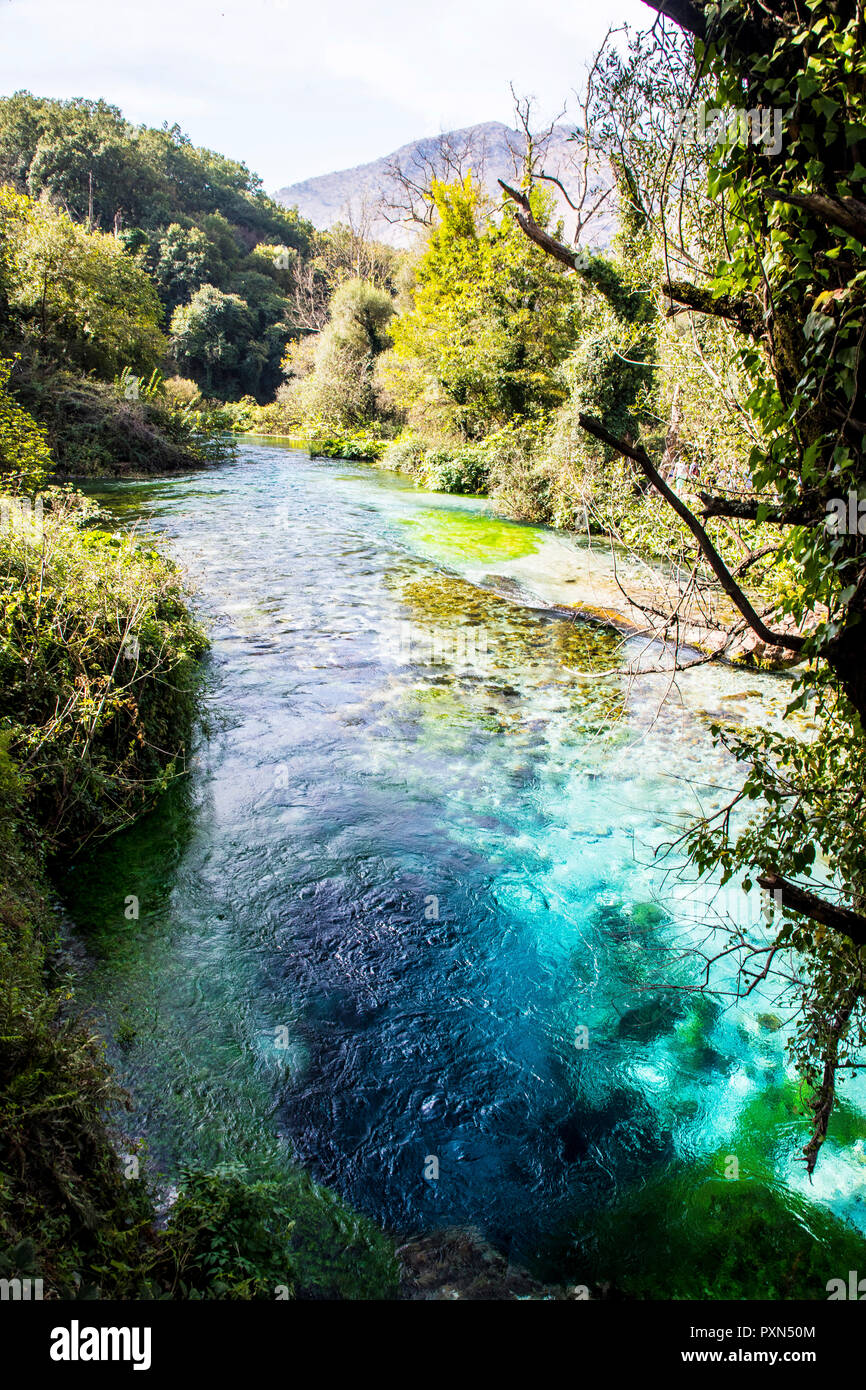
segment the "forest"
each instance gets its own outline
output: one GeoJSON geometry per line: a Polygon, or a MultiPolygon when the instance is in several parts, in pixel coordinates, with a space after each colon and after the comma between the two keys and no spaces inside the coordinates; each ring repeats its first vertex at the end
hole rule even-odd
{"type": "MultiPolygon", "coordinates": [[[[395,177],[393,196],[413,234],[407,246],[384,244],[351,212],[326,231],[272,200],[247,166],[192,144],[179,125],[137,126],[103,99],[57,100],[20,91],[0,99],[0,806],[0,1135],[0,1274],[43,1278],[58,1297],[267,1298],[411,1298],[453,1285],[470,1297],[577,1297],[826,1298],[827,1279],[863,1265],[863,1233],[831,1202],[804,1211],[824,1166],[862,1161],[866,1132],[857,1085],[866,1047],[866,520],[866,107],[866,26],[861,7],[841,0],[648,1],[646,29],[612,29],[585,75],[568,182],[547,164],[551,136],[530,99],[517,101],[514,173],[493,195],[470,164],[445,157],[422,185],[395,177]],[[674,1271],[636,1269],[620,1258],[628,1222],[673,1221],[683,1177],[632,1181],[620,1206],[589,1205],[548,1248],[540,1239],[505,1270],[494,1221],[484,1278],[472,1243],[426,1247],[427,1217],[395,1236],[394,1199],[339,1177],[339,1163],[267,1164],[217,1145],[210,1162],[185,1162],[167,1224],[156,1224],[144,1145],[131,1170],[115,1132],[121,1085],[89,1016],[78,1012],[65,913],[81,907],[102,952],[108,947],[77,882],[108,862],[137,927],[140,895],[116,855],[176,816],[210,730],[214,650],[224,651],[182,564],[148,525],[117,520],[127,486],[169,509],[240,467],[249,448],[299,450],[322,478],[371,478],[394,509],[405,494],[446,499],[455,542],[430,537],[438,512],[398,515],[440,570],[406,577],[395,559],[384,585],[418,624],[509,622],[510,659],[538,666],[527,617],[481,608],[476,586],[499,576],[536,546],[569,541],[613,558],[604,626],[551,601],[538,621],[563,623],[560,685],[576,682],[599,771],[629,706],[610,678],[626,669],[635,691],[712,678],[771,693],[757,718],[728,718],[716,697],[695,762],[691,804],[652,852],[741,905],[714,925],[656,940],[677,913],[640,898],[609,930],[633,933],[652,995],[622,993],[614,1039],[638,1046],[666,1031],[696,1074],[717,1065],[728,1008],[757,1009],[752,1033],[781,1046],[772,1090],[751,1100],[751,1139],[714,1138],[694,1206],[699,1234],[673,1233],[674,1271]],[[749,1195],[733,1208],[720,1172],[733,1154],[749,1167],[749,1195]],[[807,1185],[785,1200],[774,1163],[796,1164],[807,1185]],[[602,209],[615,217],[612,239],[594,237],[602,209]]],[[[475,708],[456,676],[453,692],[413,695],[436,758],[470,706],[475,737],[494,728],[496,704],[475,708]]],[[[580,1160],[619,1124],[615,1086],[586,1124],[553,1107],[557,1152],[580,1160]]],[[[258,537],[275,567],[329,496],[314,479],[258,537]]],[[[296,749],[281,743],[274,795],[289,786],[296,749]]],[[[117,1056],[135,1049],[136,1027],[112,1022],[117,1056]]],[[[599,931],[620,908],[599,894],[589,915],[599,931]]],[[[338,657],[296,652],[299,671],[338,666],[338,657]]],[[[317,895],[350,869],[330,865],[308,890],[317,895]]],[[[672,1163],[664,1125],[647,1149],[672,1163]]],[[[321,846],[340,842],[325,805],[321,846]]],[[[338,560],[319,577],[339,595],[338,560]]],[[[495,703],[518,679],[498,671],[495,703]]]]}

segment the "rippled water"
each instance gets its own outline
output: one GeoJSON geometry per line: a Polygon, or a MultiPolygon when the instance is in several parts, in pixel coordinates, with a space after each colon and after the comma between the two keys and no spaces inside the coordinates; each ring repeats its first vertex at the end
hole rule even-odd
{"type": "Polygon", "coordinates": [[[698,805],[718,805],[733,774],[710,746],[712,717],[752,718],[784,701],[778,680],[702,666],[668,692],[669,676],[623,677],[621,638],[601,627],[566,621],[512,602],[516,572],[561,577],[580,552],[547,532],[498,521],[479,500],[426,495],[389,476],[272,446],[244,445],[238,462],[182,480],[112,485],[103,497],[125,522],[145,514],[200,584],[198,601],[212,628],[208,726],[190,779],[151,817],[71,873],[70,908],[90,950],[78,993],[105,1018],[113,1058],[134,1099],[129,1135],[146,1135],[154,1166],[170,1176],[182,1163],[238,1156],[268,1165],[295,1158],[357,1206],[399,1232],[471,1221],[505,1249],[553,1275],[570,1271],[570,1232],[647,1183],[675,1185],[737,1153],[775,1187],[859,1220],[866,1168],[853,1092],[845,1143],[830,1143],[812,1189],[793,1158],[804,1139],[782,1053],[784,1035],[771,994],[736,1007],[663,986],[694,984],[697,969],[679,949],[705,919],[693,891],[674,881],[651,858],[698,805]],[[127,895],[140,899],[140,921],[124,919],[127,895]]]}

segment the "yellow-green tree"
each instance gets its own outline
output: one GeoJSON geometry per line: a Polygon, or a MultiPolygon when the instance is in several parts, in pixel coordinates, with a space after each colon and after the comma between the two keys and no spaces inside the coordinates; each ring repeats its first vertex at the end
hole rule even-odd
{"type": "Polygon", "coordinates": [[[8,384],[13,364],[11,360],[0,358],[0,492],[4,493],[35,490],[44,482],[53,466],[49,445],[44,431],[22,407],[9,395],[8,384]]]}
{"type": "MultiPolygon", "coordinates": [[[[487,209],[480,187],[469,176],[451,184],[434,181],[432,191],[438,219],[416,268],[411,307],[394,324],[395,349],[392,376],[399,396],[402,381],[411,408],[412,395],[429,397],[431,386],[458,436],[474,440],[514,419],[561,404],[566,392],[557,370],[572,344],[577,302],[567,275],[521,235],[510,218],[487,209]]],[[[537,217],[544,222],[549,212],[545,194],[540,189],[532,194],[537,217]]]]}

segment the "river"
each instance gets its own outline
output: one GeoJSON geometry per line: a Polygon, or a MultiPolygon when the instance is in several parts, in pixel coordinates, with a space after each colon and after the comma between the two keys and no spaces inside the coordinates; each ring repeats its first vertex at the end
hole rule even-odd
{"type": "MultiPolygon", "coordinates": [[[[635,1226],[685,1200],[724,1189],[729,1158],[806,1233],[829,1211],[866,1226],[863,1091],[850,1087],[811,1186],[796,1155],[807,1134],[783,1048],[787,1015],[769,986],[745,1002],[694,994],[700,966],[682,948],[706,939],[706,892],[654,857],[698,809],[719,806],[737,773],[711,743],[710,721],[777,717],[787,692],[780,679],[713,665],[679,676],[623,673],[641,643],[595,623],[566,620],[517,600],[561,593],[582,552],[565,537],[498,519],[483,500],[425,494],[397,477],[273,444],[243,442],[237,460],[186,478],[101,485],[99,496],[124,525],[140,519],[192,574],[212,639],[205,695],[207,723],[189,777],[146,819],[69,873],[68,906],[87,948],[75,989],[106,1031],[111,1059],[133,1099],[128,1139],[146,1135],[150,1165],[170,1182],[182,1165],[238,1157],[256,1167],[296,1162],[395,1233],[469,1224],[548,1279],[580,1279],[588,1224],[606,1217],[612,1277],[641,1249],[635,1226]]],[[[723,910],[754,916],[761,904],[737,890],[723,910]]]]}

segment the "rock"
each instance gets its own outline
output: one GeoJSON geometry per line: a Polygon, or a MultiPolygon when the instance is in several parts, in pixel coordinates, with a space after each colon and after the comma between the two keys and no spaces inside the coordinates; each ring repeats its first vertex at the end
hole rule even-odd
{"type": "Polygon", "coordinates": [[[453,1227],[429,1233],[406,1242],[396,1251],[401,1271],[401,1298],[414,1301],[493,1300],[566,1300],[573,1297],[565,1287],[541,1284],[488,1243],[477,1229],[469,1227],[453,1227]]]}
{"type": "Polygon", "coordinates": [[[776,1015],[772,1013],[762,1013],[757,1016],[757,1021],[761,1027],[770,1032],[777,1032],[782,1026],[782,1020],[776,1015]]]}

